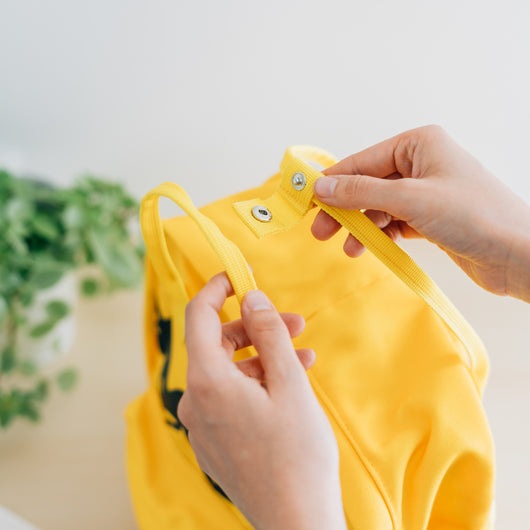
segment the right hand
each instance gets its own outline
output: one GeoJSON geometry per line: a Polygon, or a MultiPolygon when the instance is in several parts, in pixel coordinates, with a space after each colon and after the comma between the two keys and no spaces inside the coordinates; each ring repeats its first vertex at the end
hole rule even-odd
{"type": "MultiPolygon", "coordinates": [[[[496,294],[507,294],[530,301],[530,207],[489,172],[474,158],[453,141],[439,126],[428,126],[403,133],[346,158],[326,170],[325,177],[318,179],[315,185],[315,194],[324,203],[346,209],[366,209],[365,213],[391,237],[424,237],[441,247],[477,284],[496,294]]],[[[322,210],[313,223],[312,232],[317,239],[326,240],[339,230],[340,225],[322,210]]],[[[364,247],[350,234],[344,245],[345,252],[352,257],[359,255],[364,247]]]]}
{"type": "Polygon", "coordinates": [[[179,403],[177,415],[188,430],[188,437],[201,468],[216,482],[256,529],[325,529],[346,530],[340,482],[338,445],[331,426],[312,389],[305,371],[315,358],[310,350],[295,350],[289,337],[301,331],[304,321],[297,315],[281,316],[262,291],[251,291],[245,295],[241,308],[241,320],[222,325],[219,312],[233,291],[227,276],[221,274],[214,277],[189,303],[186,310],[186,342],[188,354],[187,387],[179,403]],[[234,350],[253,344],[258,354],[252,367],[244,361],[233,362],[234,350]]]}

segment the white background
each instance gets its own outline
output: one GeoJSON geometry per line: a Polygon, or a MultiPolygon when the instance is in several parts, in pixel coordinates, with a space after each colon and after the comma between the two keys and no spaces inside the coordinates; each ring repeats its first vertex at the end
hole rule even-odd
{"type": "Polygon", "coordinates": [[[286,145],[301,143],[318,144],[341,157],[408,128],[429,123],[440,123],[489,167],[529,200],[530,190],[526,160],[530,121],[530,5],[524,1],[335,1],[146,1],[142,1],[0,0],[0,156],[8,162],[64,183],[85,170],[124,180],[139,195],[163,178],[183,182],[199,203],[255,182],[273,172],[286,145]]]}
{"type": "MultiPolygon", "coordinates": [[[[286,145],[305,143],[323,147],[342,157],[403,130],[429,123],[439,123],[520,195],[530,202],[530,173],[527,163],[530,138],[530,3],[524,0],[484,1],[375,1],[144,1],[0,0],[0,165],[46,177],[64,185],[85,171],[122,181],[138,197],[163,180],[174,180],[183,185],[198,204],[256,185],[275,171],[286,145]]],[[[493,372],[486,402],[498,448],[498,528],[521,527],[530,516],[530,435],[527,429],[530,401],[530,356],[527,330],[530,319],[527,305],[481,293],[437,251],[415,242],[409,248],[449,294],[479,331],[491,352],[493,372]]]]}

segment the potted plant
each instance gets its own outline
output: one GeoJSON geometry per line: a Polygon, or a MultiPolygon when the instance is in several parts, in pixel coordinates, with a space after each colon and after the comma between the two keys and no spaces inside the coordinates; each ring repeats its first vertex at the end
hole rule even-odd
{"type": "Polygon", "coordinates": [[[0,169],[0,428],[7,428],[18,416],[37,421],[52,383],[67,391],[75,383],[76,373],[71,367],[54,373],[52,362],[72,346],[74,320],[73,309],[78,291],[85,296],[92,296],[121,288],[133,288],[141,282],[143,249],[138,229],[134,229],[139,205],[120,185],[90,176],[83,177],[70,187],[60,188],[38,180],[18,177],[7,171],[0,169]]]}

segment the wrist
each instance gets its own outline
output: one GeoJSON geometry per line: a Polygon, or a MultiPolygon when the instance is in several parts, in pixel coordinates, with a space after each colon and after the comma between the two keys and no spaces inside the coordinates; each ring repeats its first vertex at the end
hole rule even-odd
{"type": "Polygon", "coordinates": [[[284,528],[292,530],[347,530],[347,526],[342,503],[335,506],[322,506],[321,501],[319,505],[306,508],[305,512],[298,512],[291,509],[288,514],[284,513],[280,513],[275,516],[273,522],[262,525],[255,525],[256,530],[276,530],[280,528],[284,528]]]}
{"type": "Polygon", "coordinates": [[[283,496],[281,506],[271,507],[266,521],[258,522],[254,521],[254,527],[258,530],[276,530],[280,528],[287,528],[291,530],[347,530],[347,526],[344,513],[340,483],[333,487],[327,487],[324,496],[322,489],[317,496],[317,491],[311,492],[306,492],[300,487],[290,495],[283,496]]]}
{"type": "Polygon", "coordinates": [[[496,271],[498,290],[491,290],[495,292],[530,302],[530,206],[523,199],[504,187],[497,189],[495,205],[487,211],[487,221],[484,226],[483,235],[489,234],[489,245],[486,249],[486,262],[488,255],[491,269],[496,271]]]}
{"type": "Polygon", "coordinates": [[[522,234],[518,237],[514,237],[510,243],[510,248],[506,272],[506,292],[509,296],[530,302],[530,234],[522,234]]]}

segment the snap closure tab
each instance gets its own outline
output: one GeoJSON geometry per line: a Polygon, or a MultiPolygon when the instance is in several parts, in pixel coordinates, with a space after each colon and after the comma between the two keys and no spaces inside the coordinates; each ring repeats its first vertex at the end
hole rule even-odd
{"type": "Polygon", "coordinates": [[[304,189],[306,185],[306,177],[303,173],[299,172],[297,172],[292,176],[291,181],[292,186],[295,190],[300,191],[304,189]]]}
{"type": "Polygon", "coordinates": [[[254,218],[261,222],[269,222],[272,218],[272,214],[269,209],[264,206],[260,205],[258,205],[253,207],[251,211],[254,218]]]}

